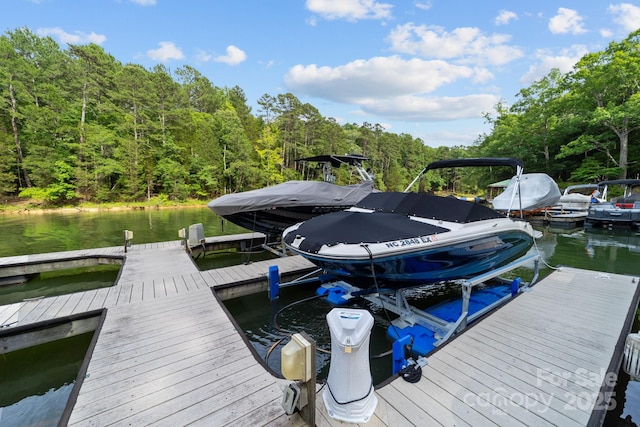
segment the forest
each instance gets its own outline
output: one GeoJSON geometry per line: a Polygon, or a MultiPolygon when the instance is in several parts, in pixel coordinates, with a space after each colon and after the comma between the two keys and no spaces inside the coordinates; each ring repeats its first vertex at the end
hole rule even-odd
{"type": "MultiPolygon", "coordinates": [[[[70,45],[64,50],[50,37],[40,37],[24,27],[0,35],[0,199],[23,197],[51,206],[84,202],[142,201],[157,197],[169,200],[208,200],[227,193],[259,188],[292,179],[317,179],[321,172],[295,159],[321,154],[360,154],[370,158],[366,165],[375,175],[376,188],[387,191],[401,191],[430,161],[462,157],[522,157],[528,172],[546,172],[560,184],[594,182],[605,179],[638,177],[640,110],[640,29],[619,42],[610,42],[605,50],[586,54],[568,74],[555,69],[530,86],[520,90],[513,105],[497,104],[494,111],[481,113],[492,130],[461,147],[432,147],[429,142],[408,135],[388,132],[379,124],[340,124],[290,93],[261,96],[256,113],[249,106],[242,87],[219,87],[188,64],[172,71],[161,64],[149,70],[137,64],[123,64],[96,44],[70,45]]],[[[434,191],[447,187],[469,193],[482,193],[489,183],[509,177],[493,171],[480,174],[428,173],[426,187],[434,191]]],[[[354,183],[359,178],[343,168],[336,170],[338,184],[354,183]]]]}

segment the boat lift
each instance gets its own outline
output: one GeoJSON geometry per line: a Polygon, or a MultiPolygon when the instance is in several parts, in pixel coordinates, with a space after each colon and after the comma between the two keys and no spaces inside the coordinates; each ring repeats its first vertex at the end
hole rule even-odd
{"type": "Polygon", "coordinates": [[[410,344],[411,352],[419,356],[425,356],[463,330],[470,324],[492,310],[502,305],[519,293],[527,291],[537,281],[540,255],[530,254],[494,270],[471,278],[452,282],[461,286],[462,293],[461,298],[441,303],[423,310],[409,304],[403,293],[403,289],[382,289],[372,288],[364,289],[353,286],[343,281],[332,281],[329,275],[313,278],[306,277],[284,284],[280,284],[276,266],[272,266],[269,272],[270,294],[272,299],[279,292],[279,288],[305,283],[315,280],[321,283],[316,293],[320,295],[325,295],[330,303],[337,305],[346,304],[353,298],[361,297],[372,303],[381,305],[385,309],[398,315],[386,332],[389,337],[404,344],[410,344]],[[530,282],[522,282],[520,278],[506,280],[498,277],[518,268],[534,262],[534,276],[530,282]],[[474,289],[490,282],[498,282],[495,286],[488,286],[483,289],[474,289]]]}

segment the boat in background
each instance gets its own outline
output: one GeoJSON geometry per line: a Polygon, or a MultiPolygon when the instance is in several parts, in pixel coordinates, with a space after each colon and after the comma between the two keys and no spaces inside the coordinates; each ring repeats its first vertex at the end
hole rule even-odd
{"type": "Polygon", "coordinates": [[[609,187],[616,186],[623,186],[623,192],[622,196],[605,203],[592,203],[589,207],[585,221],[585,227],[629,227],[637,229],[640,228],[640,179],[620,179],[599,182],[599,185],[609,187]]]}
{"type": "Polygon", "coordinates": [[[279,240],[284,229],[292,225],[326,213],[345,209],[355,204],[374,191],[373,176],[364,169],[362,162],[369,159],[359,155],[351,155],[322,155],[298,159],[299,162],[316,162],[322,169],[323,181],[312,181],[294,180],[260,189],[225,195],[210,201],[207,205],[213,212],[235,224],[253,231],[264,233],[269,241],[279,240]],[[358,184],[341,186],[336,184],[332,170],[344,165],[354,167],[362,181],[358,184]]]}
{"type": "Polygon", "coordinates": [[[520,159],[491,158],[475,158],[437,161],[426,166],[404,192],[388,192],[372,193],[349,209],[316,217],[288,228],[284,231],[282,240],[287,250],[305,257],[331,275],[355,286],[365,288],[379,285],[395,289],[422,285],[430,283],[472,277],[503,266],[524,256],[533,244],[534,232],[530,224],[522,220],[514,219],[482,204],[423,193],[408,193],[409,189],[429,170],[475,166],[508,166],[515,169],[518,182],[524,166],[520,159]]]}
{"type": "Polygon", "coordinates": [[[575,228],[583,225],[587,216],[588,210],[592,203],[605,203],[607,196],[607,185],[597,184],[580,184],[568,186],[563,192],[557,205],[547,209],[544,212],[543,222],[555,228],[575,228]]]}
{"type": "Polygon", "coordinates": [[[592,202],[597,203],[605,203],[607,198],[608,185],[601,183],[596,184],[585,184],[571,185],[566,188],[559,200],[558,206],[554,207],[554,209],[565,211],[587,211],[592,202]]]}
{"type": "Polygon", "coordinates": [[[518,211],[524,215],[529,215],[557,204],[561,196],[557,183],[549,175],[542,173],[528,173],[530,174],[515,175],[510,181],[504,191],[492,200],[493,209],[505,213],[513,211],[518,211]]]}

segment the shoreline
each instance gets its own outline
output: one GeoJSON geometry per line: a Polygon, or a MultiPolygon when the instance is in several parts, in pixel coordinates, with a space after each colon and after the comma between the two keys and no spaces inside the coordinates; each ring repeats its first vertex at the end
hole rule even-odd
{"type": "Polygon", "coordinates": [[[83,206],[69,207],[49,208],[25,207],[21,208],[13,207],[18,209],[8,209],[0,208],[0,215],[33,215],[56,213],[81,213],[90,212],[113,211],[138,210],[178,209],[185,208],[199,208],[206,207],[206,201],[201,205],[193,204],[193,203],[182,205],[143,205],[137,206],[133,205],[127,206],[111,206],[107,205],[103,206],[83,206]]]}

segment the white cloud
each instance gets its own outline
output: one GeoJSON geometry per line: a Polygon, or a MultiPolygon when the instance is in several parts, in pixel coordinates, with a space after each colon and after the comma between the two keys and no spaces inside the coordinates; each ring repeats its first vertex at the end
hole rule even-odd
{"type": "Polygon", "coordinates": [[[604,28],[599,31],[601,37],[609,39],[609,38],[613,37],[614,34],[612,30],[605,28],[604,28]]]}
{"type": "Polygon", "coordinates": [[[458,128],[456,132],[442,130],[438,131],[433,131],[423,132],[417,131],[417,135],[413,135],[419,137],[424,141],[426,145],[434,147],[443,146],[447,146],[451,147],[456,146],[471,146],[482,132],[483,129],[473,128],[458,128]]]}
{"type": "Polygon", "coordinates": [[[495,24],[499,26],[502,25],[507,25],[510,21],[518,19],[518,15],[514,12],[506,10],[501,10],[498,15],[495,19],[495,24]]]}
{"type": "Polygon", "coordinates": [[[422,60],[417,58],[406,60],[396,56],[389,57],[375,57],[368,60],[358,60],[336,67],[309,65],[297,65],[291,68],[285,76],[286,87],[297,92],[341,102],[356,103],[363,99],[374,97],[386,98],[409,94],[433,92],[442,85],[449,84],[461,79],[473,78],[478,71],[470,67],[454,65],[441,60],[422,60]]]}
{"type": "Polygon", "coordinates": [[[203,50],[197,49],[196,52],[196,60],[199,62],[207,62],[211,60],[212,60],[213,56],[205,51],[203,50]]]}
{"type": "Polygon", "coordinates": [[[57,38],[62,43],[79,45],[82,44],[94,43],[100,45],[107,40],[106,36],[98,34],[94,32],[89,33],[89,34],[78,31],[72,34],[66,32],[58,27],[53,28],[41,28],[35,31],[40,36],[52,36],[57,38]]]}
{"type": "Polygon", "coordinates": [[[428,10],[432,8],[432,4],[430,1],[421,3],[417,1],[413,4],[419,9],[426,10],[428,10]]]}
{"type": "Polygon", "coordinates": [[[231,65],[236,65],[246,60],[247,56],[245,52],[237,47],[232,45],[231,45],[226,48],[226,55],[221,55],[213,59],[217,62],[222,62],[231,65]]]}
{"type": "Polygon", "coordinates": [[[156,0],[129,0],[133,3],[140,4],[138,5],[145,6],[153,6],[156,4],[156,0]]]}
{"type": "Polygon", "coordinates": [[[559,8],[557,14],[549,20],[548,29],[555,34],[565,34],[570,33],[575,35],[578,34],[582,34],[587,32],[583,25],[583,17],[578,14],[576,10],[564,8],[559,8]]]}
{"type": "Polygon", "coordinates": [[[510,40],[510,35],[500,34],[486,35],[479,29],[475,27],[461,27],[449,32],[438,26],[418,26],[412,23],[396,26],[388,38],[392,50],[401,53],[437,58],[454,59],[458,62],[463,63],[502,65],[524,56],[519,48],[505,44],[510,40]]]}
{"type": "Polygon", "coordinates": [[[445,121],[467,119],[481,119],[483,112],[491,111],[499,101],[499,96],[487,94],[477,94],[468,96],[454,97],[431,97],[410,95],[397,97],[387,100],[383,100],[371,98],[363,100],[360,104],[364,111],[381,116],[387,119],[420,122],[445,121]]]}
{"type": "Polygon", "coordinates": [[[328,20],[343,19],[350,21],[355,21],[365,19],[387,19],[391,18],[391,10],[393,6],[387,3],[381,3],[375,0],[306,0],[306,6],[308,10],[319,15],[328,20]]]}
{"type": "Polygon", "coordinates": [[[179,60],[184,58],[184,55],[181,50],[172,42],[163,41],[159,42],[160,48],[153,50],[148,50],[147,54],[149,58],[162,62],[173,60],[179,60]]]}
{"type": "Polygon", "coordinates": [[[526,74],[521,77],[520,82],[524,85],[529,85],[535,81],[545,76],[554,68],[559,69],[562,73],[566,73],[572,70],[574,65],[586,54],[590,51],[585,45],[574,45],[555,54],[547,50],[539,49],[536,53],[537,62],[531,65],[526,74]]]}
{"type": "Polygon", "coordinates": [[[640,27],[640,7],[627,3],[622,3],[615,5],[609,5],[608,12],[614,16],[613,21],[620,26],[627,32],[632,32],[640,27]]]}
{"type": "Polygon", "coordinates": [[[263,67],[267,69],[273,67],[275,64],[275,60],[269,60],[267,61],[258,61],[259,64],[263,65],[263,67]]]}

